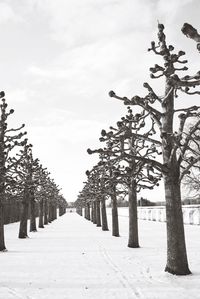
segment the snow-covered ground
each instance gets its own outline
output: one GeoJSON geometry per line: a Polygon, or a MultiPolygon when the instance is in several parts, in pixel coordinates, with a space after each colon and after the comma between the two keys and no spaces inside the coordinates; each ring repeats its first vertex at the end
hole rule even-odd
{"type": "MultiPolygon", "coordinates": [[[[173,276],[163,271],[166,260],[166,240],[165,223],[146,221],[139,221],[140,241],[141,248],[131,249],[127,247],[128,217],[120,217],[120,238],[112,237],[110,231],[105,232],[80,216],[74,213],[67,213],[36,233],[30,233],[30,239],[17,239],[18,223],[7,225],[5,229],[6,241],[8,252],[0,253],[0,299],[18,299],[22,298],[33,299],[79,299],[83,298],[94,299],[126,299],[130,298],[153,299],[187,299],[200,298],[200,227],[185,225],[189,263],[193,274],[185,277],[173,276]]],[[[109,215],[109,225],[111,219],[109,215]]]]}

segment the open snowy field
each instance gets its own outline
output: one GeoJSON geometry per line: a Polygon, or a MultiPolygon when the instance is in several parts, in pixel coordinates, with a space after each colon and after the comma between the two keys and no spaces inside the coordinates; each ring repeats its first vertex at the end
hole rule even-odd
{"type": "Polygon", "coordinates": [[[36,233],[30,233],[30,238],[21,240],[17,238],[19,223],[7,225],[5,229],[7,252],[0,254],[0,299],[18,299],[22,298],[33,299],[79,299],[83,298],[94,299],[125,299],[129,298],[154,299],[187,299],[200,298],[200,227],[187,225],[186,232],[188,255],[190,268],[193,274],[185,277],[176,277],[164,272],[166,257],[166,239],[165,224],[160,222],[140,221],[139,225],[141,249],[131,249],[127,247],[128,217],[120,217],[120,238],[112,237],[110,231],[104,232],[88,221],[74,213],[67,213],[36,233]]]}

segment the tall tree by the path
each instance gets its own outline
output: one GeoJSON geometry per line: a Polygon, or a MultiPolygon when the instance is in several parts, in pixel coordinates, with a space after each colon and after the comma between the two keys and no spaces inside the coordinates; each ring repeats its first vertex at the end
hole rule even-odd
{"type": "Polygon", "coordinates": [[[155,160],[151,165],[155,167],[159,167],[163,175],[165,190],[167,227],[167,262],[165,270],[170,273],[180,275],[186,275],[191,273],[188,264],[185,240],[181,202],[181,193],[180,186],[181,180],[194,164],[198,162],[200,157],[191,160],[189,154],[191,150],[190,143],[192,136],[199,127],[200,121],[194,125],[189,134],[185,134],[184,129],[186,121],[189,117],[199,115],[198,108],[200,107],[195,106],[177,109],[175,107],[175,98],[178,97],[177,91],[190,95],[199,94],[199,91],[192,91],[190,89],[200,85],[200,72],[192,76],[187,75],[181,78],[177,75],[177,71],[184,71],[188,69],[186,66],[178,67],[179,64],[183,65],[187,63],[186,59],[181,61],[181,57],[186,54],[180,50],[177,54],[173,53],[174,47],[171,45],[167,46],[164,30],[164,26],[158,23],[158,45],[152,41],[150,50],[162,58],[164,62],[162,66],[156,64],[151,69],[151,79],[164,78],[165,87],[164,88],[164,96],[158,96],[151,86],[147,83],[144,83],[144,87],[148,90],[147,96],[143,97],[135,96],[130,99],[118,96],[112,90],[109,94],[110,96],[123,101],[127,105],[139,106],[149,113],[154,120],[160,132],[160,140],[162,144],[162,149],[163,161],[162,165],[155,160]],[[178,130],[174,130],[174,121],[176,113],[179,113],[179,126],[178,130]]]}
{"type": "Polygon", "coordinates": [[[30,206],[30,217],[31,231],[36,231],[35,214],[35,208],[34,181],[34,177],[33,179],[34,172],[38,167],[38,159],[33,160],[32,149],[32,145],[29,144],[24,146],[24,148],[21,152],[22,160],[21,162],[16,169],[17,174],[18,172],[20,188],[22,188],[22,207],[20,224],[19,231],[19,238],[26,238],[28,237],[27,226],[29,206],[30,206]]]}
{"type": "Polygon", "coordinates": [[[94,211],[95,215],[96,221],[97,226],[101,226],[103,231],[107,231],[108,229],[107,216],[106,209],[106,205],[105,203],[106,199],[109,195],[108,189],[108,185],[106,183],[106,170],[101,160],[98,164],[93,167],[91,171],[86,171],[86,174],[88,178],[88,192],[90,195],[92,191],[93,196],[90,196],[93,198],[92,205],[94,200],[96,201],[96,211],[94,211]]]}
{"type": "Polygon", "coordinates": [[[115,152],[117,144],[111,140],[107,140],[106,145],[104,149],[91,150],[90,148],[86,151],[90,154],[94,153],[98,153],[100,154],[100,158],[99,165],[104,168],[103,180],[100,184],[104,183],[104,192],[102,188],[100,192],[102,195],[106,195],[109,196],[111,200],[112,222],[112,236],[118,237],[120,236],[119,231],[118,208],[117,204],[117,200],[118,196],[122,195],[125,191],[120,188],[121,182],[119,175],[120,171],[119,170],[120,166],[119,163],[120,159],[117,158],[119,157],[114,157],[113,155],[113,151],[115,152]]]}
{"type": "MultiPolygon", "coordinates": [[[[118,121],[116,127],[110,127],[109,131],[102,130],[102,136],[99,141],[109,141],[116,147],[112,146],[112,156],[119,161],[125,167],[119,167],[115,173],[118,177],[118,180],[127,190],[129,202],[129,234],[128,247],[136,248],[139,247],[138,225],[137,214],[137,194],[142,189],[153,189],[155,185],[159,185],[158,182],[161,176],[160,171],[155,169],[149,164],[146,165],[146,158],[150,160],[152,156],[156,156],[161,153],[159,150],[161,143],[151,137],[156,133],[154,128],[155,122],[151,119],[148,120],[148,125],[145,127],[145,123],[149,116],[143,109],[140,113],[133,114],[132,109],[128,108],[127,114],[118,121]],[[134,159],[136,155],[138,159],[134,159]]],[[[96,150],[98,151],[106,153],[106,149],[96,150]]]]}
{"type": "Polygon", "coordinates": [[[0,106],[0,251],[6,250],[4,235],[4,205],[6,188],[8,188],[12,182],[12,175],[11,170],[13,165],[17,163],[16,159],[12,160],[11,157],[12,150],[17,146],[25,145],[23,144],[27,141],[20,141],[21,139],[26,133],[18,132],[25,126],[23,125],[17,129],[12,128],[8,128],[7,120],[10,115],[14,113],[14,110],[12,109],[8,111],[7,106],[8,106],[4,97],[5,96],[4,92],[0,92],[0,97],[2,102],[0,106]]]}

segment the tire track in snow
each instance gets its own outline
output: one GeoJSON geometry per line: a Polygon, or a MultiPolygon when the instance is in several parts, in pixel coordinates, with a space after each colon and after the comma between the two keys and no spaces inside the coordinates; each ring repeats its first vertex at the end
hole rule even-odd
{"type": "MultiPolygon", "coordinates": [[[[100,253],[101,253],[104,259],[104,260],[117,275],[118,279],[120,283],[123,287],[124,289],[129,290],[132,295],[134,295],[134,298],[145,299],[143,295],[139,289],[138,288],[134,288],[129,282],[127,278],[123,273],[117,266],[113,261],[111,257],[103,246],[98,242],[99,244],[100,253]]],[[[133,298],[132,296],[131,298],[133,298]]]]}

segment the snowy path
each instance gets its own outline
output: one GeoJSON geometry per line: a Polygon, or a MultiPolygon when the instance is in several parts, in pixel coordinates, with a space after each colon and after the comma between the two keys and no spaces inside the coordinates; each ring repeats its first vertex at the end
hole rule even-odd
{"type": "Polygon", "coordinates": [[[111,237],[111,232],[103,232],[90,222],[74,213],[68,213],[36,233],[31,233],[29,239],[21,240],[17,239],[18,224],[11,224],[6,226],[6,244],[9,252],[0,254],[1,271],[0,276],[0,299],[72,299],[79,299],[83,298],[94,299],[169,299],[179,299],[200,298],[200,226],[186,226],[186,232],[189,261],[193,275],[185,277],[176,277],[163,272],[166,257],[165,240],[165,224],[146,221],[140,221],[140,239],[141,249],[131,249],[127,247],[127,237],[128,217],[120,217],[120,238],[111,237]]]}

